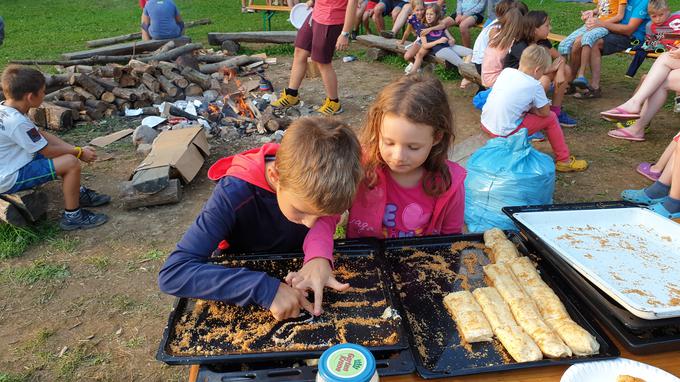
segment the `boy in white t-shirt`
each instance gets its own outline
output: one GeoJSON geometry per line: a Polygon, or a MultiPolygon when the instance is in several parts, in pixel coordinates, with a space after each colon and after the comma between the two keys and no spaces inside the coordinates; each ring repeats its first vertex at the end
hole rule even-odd
{"type": "Polygon", "coordinates": [[[555,154],[556,162],[556,170],[561,172],[584,171],[588,165],[585,160],[579,160],[571,156],[556,114],[550,110],[550,102],[539,79],[551,64],[551,58],[549,52],[543,47],[534,44],[524,50],[520,60],[519,69],[507,68],[502,71],[494,85],[483,108],[481,118],[482,129],[493,137],[506,137],[513,134],[522,128],[526,128],[529,135],[544,130],[555,154]]]}
{"type": "Polygon", "coordinates": [[[2,73],[2,86],[6,101],[0,102],[0,194],[9,194],[28,189],[55,179],[59,176],[63,179],[64,206],[65,210],[59,223],[61,228],[65,230],[85,229],[95,227],[105,223],[109,219],[106,215],[91,212],[80,207],[94,207],[109,203],[110,197],[80,186],[81,161],[89,163],[97,159],[95,150],[89,147],[74,146],[47,132],[42,132],[27,118],[26,114],[30,108],[41,106],[45,93],[45,80],[43,74],[34,69],[10,64],[2,73]]]}

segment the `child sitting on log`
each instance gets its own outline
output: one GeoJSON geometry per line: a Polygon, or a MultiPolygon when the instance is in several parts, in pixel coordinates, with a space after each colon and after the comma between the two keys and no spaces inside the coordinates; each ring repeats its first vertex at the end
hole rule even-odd
{"type": "Polygon", "coordinates": [[[264,273],[242,268],[229,268],[209,262],[211,256],[224,239],[227,243],[219,246],[229,253],[284,252],[300,250],[308,230],[320,216],[340,214],[350,206],[362,175],[359,144],[355,135],[347,125],[332,119],[322,118],[300,118],[290,125],[280,145],[271,143],[231,157],[221,159],[210,168],[208,175],[212,180],[219,180],[209,200],[160,270],[158,280],[161,291],[175,296],[220,301],[240,305],[256,304],[270,310],[276,319],[284,319],[298,316],[302,308],[312,312],[311,303],[306,300],[304,292],[294,288],[264,273]]]}
{"type": "Polygon", "coordinates": [[[45,79],[42,73],[34,69],[10,64],[2,73],[2,82],[3,92],[6,100],[0,103],[0,194],[11,194],[34,187],[61,177],[63,181],[64,209],[59,225],[64,230],[89,229],[103,224],[109,219],[105,214],[95,213],[80,207],[95,207],[107,204],[111,198],[81,186],[81,162],[91,163],[96,160],[97,154],[93,148],[74,146],[47,132],[39,130],[27,116],[28,109],[41,106],[45,93],[45,79]]]}
{"type": "Polygon", "coordinates": [[[144,6],[141,19],[142,39],[147,40],[171,39],[181,37],[184,31],[184,23],[176,6],[172,0],[148,0],[144,6]]]}

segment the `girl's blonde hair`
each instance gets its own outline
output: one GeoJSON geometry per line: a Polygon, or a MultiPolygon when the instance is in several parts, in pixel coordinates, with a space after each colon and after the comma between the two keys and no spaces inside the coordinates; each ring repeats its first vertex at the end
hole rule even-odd
{"type": "Polygon", "coordinates": [[[425,24],[429,27],[435,26],[438,24],[442,17],[442,11],[441,7],[437,4],[435,3],[428,7],[427,10],[432,10],[435,14],[435,19],[431,24],[426,22],[425,20],[425,24]]]}
{"type": "Polygon", "coordinates": [[[524,21],[524,16],[519,8],[512,8],[505,13],[502,18],[499,19],[500,28],[492,30],[489,42],[489,47],[501,49],[510,49],[513,43],[521,37],[524,31],[525,24],[524,21]]]}
{"type": "Polygon", "coordinates": [[[370,188],[375,187],[378,181],[376,169],[387,165],[380,154],[381,128],[385,115],[390,114],[407,119],[414,123],[432,126],[435,139],[441,140],[433,146],[426,160],[422,166],[426,171],[422,181],[422,187],[426,194],[432,196],[438,196],[445,192],[451,185],[451,177],[447,163],[447,157],[449,149],[455,139],[452,113],[449,104],[447,95],[441,82],[434,77],[430,76],[411,75],[402,77],[386,86],[379,94],[369,110],[366,121],[361,133],[361,141],[365,157],[365,177],[366,185],[370,188]]]}
{"type": "Polygon", "coordinates": [[[410,3],[412,11],[415,11],[416,7],[420,5],[420,7],[421,5],[424,9],[425,5],[423,0],[410,0],[409,4],[410,3]]]}

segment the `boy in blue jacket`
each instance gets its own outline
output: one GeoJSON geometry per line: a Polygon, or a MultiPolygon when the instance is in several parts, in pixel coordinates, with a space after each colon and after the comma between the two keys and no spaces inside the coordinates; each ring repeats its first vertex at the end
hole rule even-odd
{"type": "MultiPolygon", "coordinates": [[[[240,305],[257,304],[270,310],[277,320],[298,316],[301,307],[313,313],[313,306],[305,297],[305,292],[294,288],[264,273],[241,268],[229,268],[209,262],[210,256],[222,241],[226,239],[229,253],[300,251],[305,236],[318,217],[343,213],[351,204],[362,175],[359,143],[351,129],[343,123],[327,118],[302,118],[295,121],[286,132],[281,144],[268,144],[235,156],[221,159],[210,168],[208,174],[211,179],[219,180],[210,198],[192,225],[172,252],[159,272],[158,283],[162,291],[176,296],[221,301],[240,305]]],[[[328,286],[339,289],[348,287],[331,278],[328,286]]]]}

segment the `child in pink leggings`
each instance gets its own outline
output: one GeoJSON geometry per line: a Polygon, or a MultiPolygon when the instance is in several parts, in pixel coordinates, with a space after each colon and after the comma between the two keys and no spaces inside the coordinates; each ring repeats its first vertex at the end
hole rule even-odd
{"type": "Polygon", "coordinates": [[[550,110],[550,103],[539,80],[551,63],[550,53],[543,47],[534,44],[525,49],[521,56],[519,69],[507,68],[502,71],[495,83],[482,110],[481,122],[483,130],[493,137],[506,137],[513,134],[522,128],[526,128],[529,135],[544,130],[555,154],[556,164],[556,170],[563,172],[583,171],[589,166],[585,160],[578,160],[571,155],[556,114],[550,110]]]}

